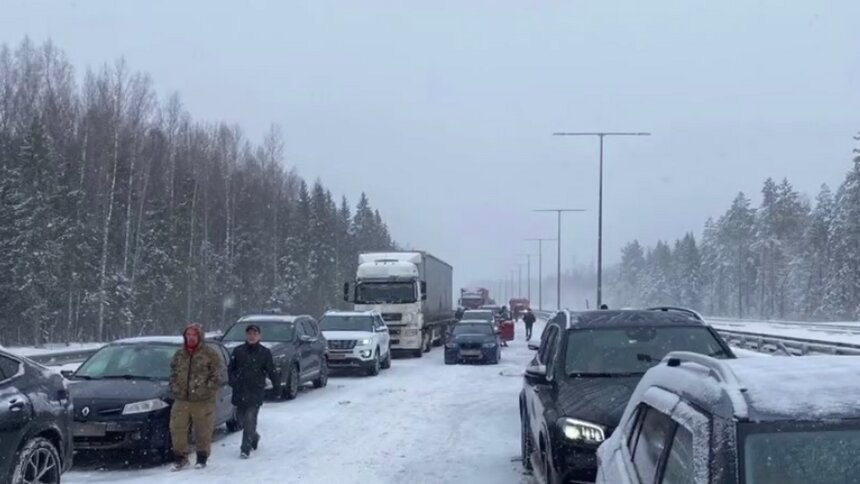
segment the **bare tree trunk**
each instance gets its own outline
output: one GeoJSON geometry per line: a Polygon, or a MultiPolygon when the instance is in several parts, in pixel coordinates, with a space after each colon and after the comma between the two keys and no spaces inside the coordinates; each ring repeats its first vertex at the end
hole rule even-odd
{"type": "Polygon", "coordinates": [[[106,301],[106,283],[109,243],[109,237],[111,221],[113,212],[114,196],[115,191],[119,156],[118,151],[119,137],[118,128],[115,128],[114,143],[114,157],[107,211],[104,219],[102,239],[102,250],[100,267],[99,292],[99,307],[97,337],[98,341],[102,341],[104,333],[104,317],[106,301]]]}
{"type": "Polygon", "coordinates": [[[192,311],[193,291],[194,275],[193,252],[195,233],[195,217],[198,192],[198,185],[196,179],[195,181],[193,193],[191,210],[189,218],[190,224],[190,231],[188,251],[188,268],[187,295],[186,318],[187,323],[191,321],[192,311]]]}
{"type": "Polygon", "coordinates": [[[151,176],[151,162],[144,172],[144,177],[142,191],[140,197],[140,201],[138,209],[137,224],[135,231],[135,236],[132,259],[132,266],[130,280],[130,285],[132,293],[134,293],[135,282],[137,271],[137,267],[140,257],[140,246],[141,234],[143,229],[144,211],[146,203],[149,183],[151,176]]]}
{"type": "Polygon", "coordinates": [[[135,161],[136,157],[132,148],[128,179],[128,189],[126,209],[125,231],[124,238],[123,269],[123,274],[128,276],[128,269],[131,235],[132,208],[133,198],[135,161]]]}

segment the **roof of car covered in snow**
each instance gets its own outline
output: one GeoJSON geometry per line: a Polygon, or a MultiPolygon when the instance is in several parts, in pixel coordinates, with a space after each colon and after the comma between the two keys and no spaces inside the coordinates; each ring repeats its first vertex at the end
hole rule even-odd
{"type": "Polygon", "coordinates": [[[312,318],[307,315],[290,315],[278,313],[273,313],[269,314],[261,314],[247,315],[240,318],[237,322],[238,323],[262,322],[266,321],[290,323],[294,323],[301,318],[312,318]]]}
{"type": "Polygon", "coordinates": [[[571,313],[571,321],[568,328],[581,329],[623,327],[681,326],[688,326],[695,325],[706,326],[704,322],[689,314],[681,312],[675,312],[648,310],[592,310],[594,311],[575,312],[571,313]]]}
{"type": "Polygon", "coordinates": [[[370,316],[379,315],[380,313],[374,310],[360,311],[334,310],[329,310],[324,313],[324,316],[370,316]]]}
{"type": "Polygon", "coordinates": [[[666,389],[710,412],[727,417],[757,422],[776,421],[813,421],[855,419],[860,418],[860,380],[860,356],[817,356],[789,357],[778,356],[719,360],[710,365],[684,361],[678,366],[668,366],[665,361],[650,370],[642,380],[636,392],[655,386],[666,389]]]}

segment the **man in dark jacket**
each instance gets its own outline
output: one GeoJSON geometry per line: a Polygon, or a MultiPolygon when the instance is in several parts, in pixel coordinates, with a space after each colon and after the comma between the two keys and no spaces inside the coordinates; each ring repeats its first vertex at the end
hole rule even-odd
{"type": "Polygon", "coordinates": [[[259,326],[251,324],[246,327],[246,342],[233,350],[228,368],[229,378],[229,383],[233,390],[232,403],[236,406],[240,421],[244,426],[240,458],[248,458],[252,449],[256,451],[261,436],[257,432],[257,417],[264,398],[266,377],[270,379],[273,385],[275,394],[279,394],[279,377],[274,364],[271,351],[260,343],[261,333],[259,326]]]}
{"type": "Polygon", "coordinates": [[[529,341],[532,335],[532,329],[535,322],[536,318],[533,312],[528,308],[526,308],[523,317],[523,322],[525,323],[526,331],[526,340],[529,341]]]}

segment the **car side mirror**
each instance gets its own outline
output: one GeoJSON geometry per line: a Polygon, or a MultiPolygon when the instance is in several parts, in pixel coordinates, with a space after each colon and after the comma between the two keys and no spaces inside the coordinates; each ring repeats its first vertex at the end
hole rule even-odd
{"type": "Polygon", "coordinates": [[[525,373],[525,378],[527,382],[533,385],[545,385],[549,383],[547,379],[547,371],[545,365],[533,365],[526,368],[525,373]]]}
{"type": "Polygon", "coordinates": [[[386,333],[388,332],[388,328],[383,326],[384,327],[379,327],[375,330],[378,332],[382,333],[386,333]]]}
{"type": "Polygon", "coordinates": [[[426,281],[421,281],[420,287],[421,289],[421,299],[426,301],[427,297],[427,285],[426,281]]]}
{"type": "Polygon", "coordinates": [[[310,343],[314,341],[314,338],[308,335],[302,335],[299,337],[299,341],[303,343],[310,343]]]}
{"type": "Polygon", "coordinates": [[[61,370],[60,373],[64,378],[69,379],[74,375],[75,371],[73,370],[61,370]]]}
{"type": "Polygon", "coordinates": [[[527,346],[529,350],[538,351],[540,348],[539,343],[533,343],[529,342],[527,346]]]}

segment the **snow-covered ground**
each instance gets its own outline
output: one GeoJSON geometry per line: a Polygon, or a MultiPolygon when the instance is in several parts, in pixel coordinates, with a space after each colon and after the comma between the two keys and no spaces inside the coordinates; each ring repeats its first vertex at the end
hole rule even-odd
{"type": "MultiPolygon", "coordinates": [[[[327,388],[320,390],[308,389],[292,402],[267,402],[260,411],[259,424],[262,439],[259,450],[247,462],[239,459],[240,435],[218,435],[208,469],[171,473],[166,466],[123,469],[124,464],[108,465],[106,469],[75,469],[64,476],[64,483],[183,484],[254,483],[355,484],[524,484],[532,481],[521,473],[518,399],[524,368],[534,354],[523,340],[523,327],[517,326],[517,340],[503,350],[501,364],[493,366],[444,365],[441,347],[419,359],[394,359],[391,370],[385,370],[377,377],[343,375],[332,377],[327,388]]],[[[540,335],[543,326],[538,322],[534,335],[540,335]]]]}
{"type": "Polygon", "coordinates": [[[730,331],[738,331],[782,337],[795,338],[825,342],[860,344],[860,323],[855,322],[841,323],[813,323],[789,322],[742,321],[708,319],[709,323],[715,328],[730,331]]]}

